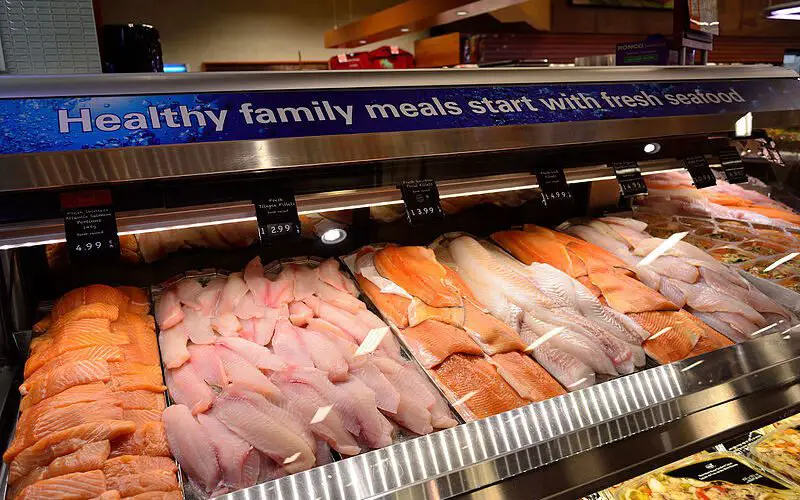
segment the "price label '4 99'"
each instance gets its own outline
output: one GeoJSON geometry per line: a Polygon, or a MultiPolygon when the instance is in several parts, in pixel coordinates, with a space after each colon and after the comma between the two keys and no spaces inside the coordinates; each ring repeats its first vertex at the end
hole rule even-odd
{"type": "Polygon", "coordinates": [[[72,262],[89,259],[112,258],[119,256],[120,247],[115,215],[110,190],[96,190],[61,194],[61,201],[67,249],[69,257],[72,262]]]}

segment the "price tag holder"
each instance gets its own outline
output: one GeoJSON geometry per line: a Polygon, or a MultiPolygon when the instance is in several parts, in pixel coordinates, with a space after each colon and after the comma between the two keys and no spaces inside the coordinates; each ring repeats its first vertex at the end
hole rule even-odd
{"type": "Polygon", "coordinates": [[[546,208],[550,209],[572,205],[574,201],[573,195],[569,189],[563,169],[555,167],[537,168],[534,172],[540,189],[542,193],[542,201],[546,208]]]}
{"type": "Polygon", "coordinates": [[[444,213],[440,203],[438,188],[434,180],[430,179],[422,179],[418,180],[413,180],[403,181],[399,186],[404,203],[408,221],[413,226],[423,225],[430,222],[439,221],[444,218],[444,213]]]}
{"type": "Polygon", "coordinates": [[[632,197],[638,195],[646,195],[648,192],[647,187],[641,173],[640,167],[636,161],[621,161],[619,162],[611,162],[609,165],[614,172],[620,187],[620,190],[623,197],[632,197]]]}
{"type": "Polygon", "coordinates": [[[696,188],[699,189],[716,185],[716,179],[705,157],[701,155],[697,155],[684,158],[683,162],[693,181],[696,188]]]}
{"type": "Polygon", "coordinates": [[[119,257],[120,249],[115,213],[110,190],[93,190],[79,192],[63,193],[60,198],[64,222],[67,249],[70,262],[76,262],[119,257]]]}
{"type": "Polygon", "coordinates": [[[301,229],[294,192],[289,189],[269,191],[261,196],[256,196],[253,201],[256,213],[259,237],[262,247],[268,247],[275,243],[283,241],[296,241],[300,239],[301,229]]]}
{"type": "Polygon", "coordinates": [[[734,147],[724,147],[720,149],[718,156],[728,182],[734,184],[747,182],[747,177],[744,169],[744,165],[738,150],[734,147]]]}

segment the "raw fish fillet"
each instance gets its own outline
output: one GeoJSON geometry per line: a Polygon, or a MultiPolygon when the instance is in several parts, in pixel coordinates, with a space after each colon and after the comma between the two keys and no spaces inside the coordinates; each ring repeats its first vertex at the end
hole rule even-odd
{"type": "Polygon", "coordinates": [[[122,409],[114,404],[114,399],[107,399],[91,402],[79,403],[59,408],[50,409],[50,411],[39,411],[28,416],[26,411],[23,415],[23,419],[16,429],[14,437],[4,455],[4,461],[9,462],[22,451],[49,435],[64,430],[87,423],[105,420],[122,420],[122,409]]]}
{"type": "Polygon", "coordinates": [[[126,391],[114,393],[120,401],[122,409],[146,409],[163,410],[166,406],[164,394],[148,391],[139,390],[135,391],[126,391]]]}
{"type": "Polygon", "coordinates": [[[27,409],[19,418],[18,425],[24,425],[29,418],[36,420],[38,415],[75,404],[80,403],[87,403],[100,400],[111,400],[113,405],[121,403],[103,382],[96,382],[88,384],[74,386],[27,409]]]}
{"type": "Polygon", "coordinates": [[[295,301],[300,301],[310,296],[314,293],[318,280],[318,270],[302,265],[289,264],[294,267],[294,289],[293,293],[295,301]]]}
{"type": "Polygon", "coordinates": [[[158,365],[152,365],[122,361],[108,363],[112,378],[107,384],[112,391],[147,390],[154,392],[160,392],[167,389],[163,384],[163,379],[161,369],[158,365]]]}
{"type": "Polygon", "coordinates": [[[267,306],[276,308],[284,304],[288,304],[294,300],[294,270],[292,266],[285,266],[277,277],[275,281],[272,282],[267,299],[267,306]]]}
{"type": "Polygon", "coordinates": [[[491,234],[492,239],[523,263],[528,265],[534,262],[547,263],[565,272],[571,276],[576,277],[587,272],[580,262],[574,262],[565,245],[557,241],[551,231],[535,226],[530,226],[535,231],[502,231],[491,234]]]}
{"type": "Polygon", "coordinates": [[[660,363],[665,364],[686,358],[703,335],[703,331],[693,320],[689,314],[684,311],[654,311],[650,312],[633,313],[629,315],[647,330],[653,333],[664,332],[656,337],[649,339],[642,345],[648,355],[660,363]]]}
{"type": "Polygon", "coordinates": [[[224,346],[237,354],[259,369],[266,370],[276,371],[285,369],[287,366],[285,362],[268,348],[245,339],[233,337],[221,337],[217,339],[217,344],[224,346]]]}
{"type": "Polygon", "coordinates": [[[69,351],[97,345],[115,345],[128,344],[130,341],[128,336],[122,333],[115,333],[110,331],[111,322],[103,318],[86,318],[71,322],[64,327],[62,335],[55,340],[48,347],[32,354],[28,359],[25,370],[28,373],[32,373],[57,357],[69,351]]]}
{"type": "Polygon", "coordinates": [[[313,388],[324,398],[332,402],[334,409],[341,412],[345,425],[350,432],[357,434],[372,448],[379,448],[390,445],[392,441],[391,435],[392,431],[391,425],[378,411],[374,393],[362,383],[353,377],[345,383],[334,385],[320,371],[299,369],[290,372],[290,381],[306,384],[313,388]]]}
{"type": "Polygon", "coordinates": [[[347,361],[336,345],[323,334],[309,329],[297,329],[298,337],[305,347],[312,360],[314,365],[318,369],[326,373],[329,379],[333,382],[346,381],[349,377],[349,372],[350,368],[347,361]]]}
{"type": "Polygon", "coordinates": [[[129,410],[123,410],[123,420],[131,421],[137,424],[137,427],[148,422],[159,422],[161,419],[161,414],[163,410],[159,409],[133,409],[129,410]]]}
{"type": "Polygon", "coordinates": [[[120,311],[117,306],[101,303],[94,303],[92,304],[80,306],[70,311],[51,323],[47,329],[46,337],[53,338],[63,335],[65,327],[70,323],[77,320],[93,318],[100,319],[106,319],[110,321],[116,321],[120,315],[120,311]]]}
{"type": "Polygon", "coordinates": [[[243,278],[249,290],[253,295],[255,304],[265,306],[267,303],[267,298],[271,283],[264,275],[264,269],[260,257],[256,255],[246,266],[243,274],[243,278]]]}
{"type": "Polygon", "coordinates": [[[261,304],[258,304],[252,292],[248,291],[236,306],[233,312],[239,319],[250,319],[264,316],[265,305],[261,304]]]}
{"type": "Polygon", "coordinates": [[[368,325],[359,320],[356,316],[318,299],[314,304],[317,308],[311,307],[316,311],[316,316],[337,326],[359,342],[363,341],[370,329],[368,325]]]}
{"type": "Polygon", "coordinates": [[[194,414],[206,411],[211,406],[213,399],[213,394],[210,388],[203,380],[194,368],[192,363],[188,362],[179,368],[167,370],[165,374],[166,383],[169,389],[169,394],[174,402],[188,406],[194,414]]]}
{"type": "Polygon", "coordinates": [[[693,309],[698,311],[715,313],[722,312],[737,313],[742,315],[749,321],[754,323],[759,326],[766,325],[764,317],[757,311],[748,305],[725,293],[715,290],[705,283],[691,284],[683,283],[672,279],[672,283],[679,288],[685,294],[687,305],[693,309]]]}
{"type": "Polygon", "coordinates": [[[136,314],[147,314],[150,310],[150,302],[148,294],[144,289],[138,287],[128,286],[121,286],[116,288],[119,291],[130,299],[127,310],[128,312],[136,314]]]}
{"type": "Polygon", "coordinates": [[[335,325],[319,318],[313,318],[309,321],[308,328],[315,331],[332,335],[337,337],[350,343],[354,343],[354,338],[342,330],[342,329],[335,325]]]}
{"type": "Polygon", "coordinates": [[[480,310],[470,302],[466,302],[464,307],[466,314],[466,319],[464,328],[470,335],[487,354],[493,354],[514,351],[524,350],[526,347],[517,333],[506,324],[494,317],[480,310]]]}
{"type": "Polygon", "coordinates": [[[734,283],[729,280],[727,276],[722,275],[706,267],[700,267],[699,270],[704,282],[717,291],[726,293],[744,302],[751,307],[763,314],[770,313],[778,314],[784,319],[790,319],[791,315],[787,310],[753,286],[745,287],[736,285],[741,283],[734,283]]]}
{"type": "Polygon", "coordinates": [[[56,358],[28,376],[20,387],[20,393],[26,394],[31,386],[40,384],[46,375],[53,370],[67,364],[79,361],[118,361],[122,359],[123,355],[122,349],[118,346],[108,345],[99,345],[68,352],[56,358]]]}
{"type": "Polygon", "coordinates": [[[618,272],[596,272],[588,274],[591,282],[601,290],[604,298],[610,307],[624,314],[654,311],[666,311],[675,310],[676,306],[664,297],[635,279],[618,272]]]}
{"type": "Polygon", "coordinates": [[[434,320],[428,320],[415,327],[410,327],[402,330],[401,335],[410,349],[425,368],[432,368],[440,364],[450,355],[456,353],[479,355],[483,354],[482,350],[469,336],[465,331],[434,320]]]}
{"type": "Polygon", "coordinates": [[[220,335],[225,336],[237,336],[238,332],[242,330],[242,326],[238,318],[232,313],[227,313],[212,317],[210,322],[212,329],[220,335]]]}
{"type": "MultiPolygon", "coordinates": [[[[191,366],[202,381],[210,385],[221,387],[225,387],[230,382],[216,349],[211,345],[195,345],[193,344],[189,346],[189,351],[191,355],[191,366]]],[[[229,337],[220,337],[220,339],[229,339],[229,337]]]]}
{"type": "Polygon", "coordinates": [[[265,396],[269,396],[279,394],[279,390],[257,367],[235,352],[224,345],[216,344],[215,348],[224,368],[230,382],[252,391],[256,392],[265,396]]]}
{"type": "Polygon", "coordinates": [[[218,302],[216,312],[218,316],[233,313],[236,307],[245,296],[248,291],[247,286],[242,278],[242,273],[232,273],[228,278],[218,302]]]}
{"type": "Polygon", "coordinates": [[[49,465],[36,468],[30,474],[14,482],[8,496],[13,499],[20,490],[38,481],[77,472],[86,472],[101,469],[110,452],[110,442],[106,440],[87,444],[74,452],[54,459],[49,465]]]}
{"type": "Polygon", "coordinates": [[[372,363],[371,360],[362,358],[353,365],[351,369],[353,375],[357,377],[375,393],[377,408],[393,414],[397,414],[400,403],[400,395],[390,382],[384,375],[379,368],[372,363]]]}
{"type": "Polygon", "coordinates": [[[350,456],[360,453],[361,449],[354,437],[346,428],[339,411],[333,408],[333,403],[325,399],[315,390],[306,384],[291,382],[290,377],[283,373],[277,373],[273,379],[281,390],[283,397],[280,404],[290,412],[296,415],[303,422],[307,422],[312,433],[324,440],[332,447],[342,454],[350,456]],[[314,420],[321,408],[326,417],[318,421],[314,420]],[[323,409],[331,407],[328,411],[323,409]]]}
{"type": "Polygon", "coordinates": [[[408,305],[408,316],[409,326],[416,326],[429,319],[435,320],[452,325],[459,328],[464,327],[465,315],[464,306],[438,308],[429,306],[417,298],[415,296],[408,305]]]}
{"type": "Polygon", "coordinates": [[[112,441],[112,451],[109,457],[113,458],[125,455],[139,455],[160,456],[167,457],[171,456],[168,445],[163,422],[148,422],[137,427],[133,433],[127,435],[116,439],[112,441]]]}
{"type": "Polygon", "coordinates": [[[107,487],[117,491],[126,497],[141,494],[148,492],[155,492],[178,491],[179,487],[178,481],[175,473],[157,470],[139,474],[132,474],[107,478],[107,487]]]}
{"type": "Polygon", "coordinates": [[[161,298],[156,305],[155,311],[156,319],[161,328],[166,329],[172,328],[182,321],[184,317],[184,313],[179,300],[176,294],[173,290],[168,290],[161,298]]]}
{"type": "Polygon", "coordinates": [[[75,500],[91,499],[100,495],[106,491],[106,482],[103,472],[98,470],[87,472],[78,472],[40,481],[28,486],[18,494],[17,499],[22,500],[32,500],[37,499],[48,500],[56,498],[75,500]]]}
{"type": "Polygon", "coordinates": [[[170,406],[164,411],[163,419],[170,450],[184,470],[196,481],[208,491],[212,490],[219,481],[221,473],[219,464],[213,444],[207,430],[194,417],[188,407],[179,404],[170,406]]]}
{"type": "Polygon", "coordinates": [[[164,366],[169,369],[178,368],[191,358],[187,345],[189,337],[189,333],[185,323],[181,323],[169,329],[161,329],[158,335],[158,339],[162,358],[164,366]]]}
{"type": "Polygon", "coordinates": [[[695,283],[700,275],[697,267],[688,264],[676,257],[666,255],[657,258],[648,266],[656,271],[661,275],[670,277],[688,283],[695,283]]]}
{"type": "Polygon", "coordinates": [[[452,393],[455,400],[461,399],[471,393],[475,393],[462,403],[477,419],[483,418],[526,405],[528,401],[520,397],[514,389],[499,375],[494,367],[482,357],[458,354],[454,354],[443,363],[433,370],[438,381],[452,393]]]}
{"type": "Polygon", "coordinates": [[[359,294],[352,283],[345,275],[341,273],[339,264],[336,260],[331,258],[322,262],[318,268],[317,268],[320,280],[342,291],[354,296],[359,294]]]}
{"type": "Polygon", "coordinates": [[[287,320],[281,318],[276,325],[275,333],[272,340],[272,346],[275,353],[288,365],[294,367],[301,367],[314,368],[314,362],[301,341],[298,333],[294,326],[287,320]]]}
{"type": "Polygon", "coordinates": [[[315,459],[314,452],[305,439],[288,428],[289,422],[278,421],[263,411],[269,406],[275,407],[260,395],[231,386],[218,396],[211,414],[241,438],[277,462],[290,474],[314,467],[315,459]],[[286,460],[293,457],[295,460],[286,460]]]}
{"type": "Polygon", "coordinates": [[[202,307],[198,298],[203,289],[202,284],[195,280],[191,279],[185,279],[176,284],[174,291],[177,298],[182,304],[190,308],[198,311],[202,309],[202,307]]]}
{"type": "Polygon", "coordinates": [[[108,420],[84,424],[51,434],[25,450],[16,456],[9,466],[9,481],[15,483],[38,467],[45,467],[56,459],[75,452],[90,443],[112,439],[135,432],[135,424],[128,421],[108,420]]]}
{"type": "Polygon", "coordinates": [[[20,403],[20,408],[23,412],[46,398],[56,395],[71,387],[96,382],[107,382],[111,377],[107,361],[98,360],[96,361],[78,361],[66,364],[54,369],[26,388],[27,392],[20,403]]]}
{"type": "Polygon", "coordinates": [[[102,303],[116,306],[122,312],[127,310],[130,298],[115,288],[105,285],[89,285],[89,286],[76,289],[69,292],[61,297],[55,304],[51,313],[54,320],[58,320],[59,318],[72,310],[84,305],[98,303],[102,303]]]}
{"type": "MultiPolygon", "coordinates": [[[[254,335],[253,341],[258,344],[264,346],[271,342],[274,332],[276,324],[283,311],[280,309],[267,307],[264,311],[264,318],[257,318],[253,319],[254,335]]],[[[285,312],[285,317],[288,317],[288,308],[285,312]]]]}
{"type": "Polygon", "coordinates": [[[496,366],[498,374],[515,389],[520,396],[530,401],[540,401],[566,393],[563,387],[556,382],[543,368],[530,358],[519,352],[506,352],[491,356],[491,362],[496,366]]]}
{"type": "Polygon", "coordinates": [[[258,452],[250,444],[239,437],[218,420],[212,416],[205,414],[199,414],[196,419],[205,430],[208,437],[216,452],[217,459],[222,473],[221,483],[235,489],[240,489],[253,485],[257,479],[257,471],[255,478],[247,477],[245,465],[251,465],[252,460],[259,462],[258,452]]]}
{"type": "Polygon", "coordinates": [[[198,295],[196,300],[200,307],[200,311],[206,316],[210,316],[216,313],[217,305],[223,289],[227,281],[225,278],[215,278],[208,283],[198,295]]]}
{"type": "MultiPolygon", "coordinates": [[[[545,341],[532,350],[532,354],[538,363],[544,368],[566,388],[571,391],[581,389],[594,384],[596,378],[595,373],[590,367],[568,352],[557,348],[545,341]]],[[[522,324],[523,338],[530,339],[534,342],[540,338],[528,324],[522,324]]]]}
{"type": "Polygon", "coordinates": [[[365,304],[352,295],[322,281],[316,281],[314,294],[323,300],[335,306],[345,310],[353,314],[357,313],[361,309],[366,309],[365,304]]]}
{"type": "Polygon", "coordinates": [[[124,455],[119,457],[106,460],[101,467],[107,479],[130,474],[141,474],[153,471],[162,471],[174,473],[178,470],[172,458],[166,457],[154,457],[143,455],[124,455]]]}
{"type": "Polygon", "coordinates": [[[212,344],[215,340],[216,336],[211,326],[211,318],[202,314],[201,312],[188,308],[184,308],[184,318],[182,324],[188,333],[189,339],[196,344],[212,344]]]}
{"type": "MultiPolygon", "coordinates": [[[[183,500],[183,496],[181,491],[170,491],[168,492],[148,492],[139,494],[133,496],[125,497],[125,500],[183,500]]],[[[115,500],[111,498],[107,499],[102,499],[98,497],[98,500],[115,500]]]]}
{"type": "Polygon", "coordinates": [[[291,303],[289,306],[289,318],[292,324],[302,327],[307,325],[309,320],[314,316],[314,311],[307,305],[305,303],[296,301],[291,303]]]}
{"type": "Polygon", "coordinates": [[[437,262],[432,251],[423,247],[387,247],[376,252],[374,257],[376,268],[381,275],[395,283],[430,306],[437,307],[453,307],[462,305],[462,300],[457,290],[449,284],[447,272],[443,266],[437,262]]]}
{"type": "Polygon", "coordinates": [[[405,328],[408,324],[408,308],[410,301],[409,299],[398,295],[387,293],[383,293],[370,281],[365,278],[360,274],[356,274],[356,278],[359,285],[365,294],[387,319],[393,323],[399,328],[405,328]]]}
{"type": "Polygon", "coordinates": [[[718,312],[713,315],[724,322],[737,333],[734,337],[728,337],[735,342],[741,342],[750,340],[753,333],[759,330],[759,326],[751,322],[742,314],[727,312],[718,312]]]}

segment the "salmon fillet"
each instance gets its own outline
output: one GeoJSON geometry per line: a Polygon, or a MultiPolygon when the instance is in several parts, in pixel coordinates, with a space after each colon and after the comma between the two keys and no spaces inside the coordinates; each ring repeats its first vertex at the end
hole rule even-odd
{"type": "Polygon", "coordinates": [[[386,318],[399,328],[404,328],[408,326],[408,307],[411,299],[393,294],[381,293],[378,287],[364,277],[360,273],[356,275],[356,279],[361,289],[386,318]]]}
{"type": "Polygon", "coordinates": [[[117,420],[109,420],[84,424],[51,434],[20,453],[16,456],[9,466],[9,481],[15,482],[32,472],[35,468],[48,465],[56,458],[72,453],[89,443],[106,440],[111,440],[123,435],[133,433],[137,426],[132,422],[117,420]]]}
{"type": "Polygon", "coordinates": [[[114,490],[109,490],[94,498],[91,500],[121,500],[121,497],[118,491],[114,490]]]}
{"type": "Polygon", "coordinates": [[[103,472],[98,470],[87,472],[73,473],[37,482],[23,489],[17,496],[17,500],[33,500],[37,499],[50,500],[56,498],[66,500],[77,500],[90,499],[103,494],[106,490],[106,482],[103,472]]]}
{"type": "Polygon", "coordinates": [[[445,269],[446,275],[445,279],[451,288],[455,289],[464,298],[475,303],[479,302],[467,284],[455,270],[446,265],[441,266],[445,269]]]}
{"type": "Polygon", "coordinates": [[[17,426],[14,438],[3,456],[5,461],[9,462],[22,451],[51,434],[73,428],[83,424],[107,420],[122,420],[122,409],[114,404],[116,400],[101,400],[95,402],[75,404],[30,416],[23,424],[17,426]]]}
{"type": "Polygon", "coordinates": [[[124,455],[144,455],[169,457],[171,456],[167,442],[164,427],[162,422],[148,422],[136,428],[135,432],[112,441],[112,450],[110,456],[112,458],[118,457],[124,455]]]}
{"type": "Polygon", "coordinates": [[[131,409],[129,410],[123,410],[123,420],[132,421],[136,423],[137,427],[149,422],[159,422],[161,419],[162,410],[156,409],[131,409]]]}
{"type": "Polygon", "coordinates": [[[465,302],[465,321],[464,328],[488,355],[513,351],[522,351],[527,347],[516,332],[503,322],[491,315],[480,310],[470,302],[465,302]]]}
{"type": "Polygon", "coordinates": [[[131,341],[126,334],[110,331],[111,321],[101,318],[87,318],[71,322],[64,327],[64,334],[54,341],[48,346],[31,355],[26,363],[25,372],[32,373],[47,363],[59,356],[69,351],[95,345],[116,345],[127,344],[131,341]]]}
{"type": "Polygon", "coordinates": [[[114,288],[106,285],[92,285],[85,287],[76,289],[69,292],[64,295],[58,300],[54,306],[51,314],[55,320],[72,310],[83,305],[95,303],[103,303],[117,306],[121,312],[127,311],[127,307],[130,301],[126,295],[114,288]]]}
{"type": "Polygon", "coordinates": [[[534,262],[547,263],[574,277],[574,272],[571,259],[564,244],[557,242],[551,231],[545,229],[538,226],[526,226],[527,231],[500,231],[492,234],[491,238],[524,264],[529,265],[534,262]]]}
{"type": "Polygon", "coordinates": [[[163,375],[159,365],[149,365],[136,363],[122,362],[108,363],[112,378],[107,384],[112,391],[122,391],[145,390],[153,392],[162,392],[166,390],[166,386],[163,385],[163,375]]]}
{"type": "Polygon", "coordinates": [[[436,307],[454,307],[462,305],[462,300],[457,290],[450,284],[446,268],[436,261],[433,251],[425,247],[413,246],[404,247],[387,247],[375,253],[374,263],[379,273],[404,289],[410,294],[417,297],[427,304],[436,307]]]}
{"type": "Polygon", "coordinates": [[[402,330],[401,335],[421,364],[427,368],[432,368],[440,364],[451,354],[458,353],[482,355],[483,351],[469,336],[465,331],[435,320],[427,320],[418,325],[402,330]]]}
{"type": "Polygon", "coordinates": [[[48,411],[52,409],[64,407],[73,404],[95,401],[101,399],[115,398],[113,394],[102,381],[93,383],[80,385],[69,388],[54,396],[50,397],[27,409],[22,418],[30,412],[48,411]],[[47,409],[40,411],[39,407],[47,409]]]}
{"type": "Polygon", "coordinates": [[[690,316],[694,323],[701,328],[703,332],[697,343],[687,357],[692,357],[735,344],[730,339],[710,327],[686,311],[681,311],[686,313],[687,316],[690,316]]]}
{"type": "Polygon", "coordinates": [[[175,491],[179,489],[176,474],[173,472],[155,470],[139,474],[130,474],[114,476],[107,478],[107,487],[119,491],[122,496],[131,496],[152,491],[175,491]]]}
{"type": "Polygon", "coordinates": [[[26,487],[38,481],[77,472],[87,472],[102,469],[110,453],[110,442],[106,440],[87,444],[71,454],[56,458],[47,466],[35,468],[31,473],[14,483],[11,487],[7,496],[12,499],[20,491],[26,487]]]}
{"type": "Polygon", "coordinates": [[[119,361],[123,359],[123,353],[121,346],[111,345],[97,345],[67,352],[50,361],[34,372],[25,375],[25,381],[21,387],[24,387],[34,383],[40,378],[50,371],[71,362],[80,361],[104,360],[105,361],[119,361]]]}
{"type": "Polygon", "coordinates": [[[594,272],[589,275],[591,282],[600,289],[605,299],[610,307],[624,314],[633,313],[640,313],[654,311],[674,311],[677,307],[666,298],[637,280],[618,272],[594,272]]]}
{"type": "Polygon", "coordinates": [[[687,318],[688,313],[684,311],[651,311],[653,312],[632,313],[628,316],[652,334],[662,333],[656,337],[646,340],[642,347],[650,357],[663,364],[685,359],[703,336],[703,331],[691,318],[687,318]]]}
{"type": "Polygon", "coordinates": [[[145,315],[150,311],[150,301],[147,292],[142,288],[127,286],[121,286],[116,288],[130,299],[128,308],[128,312],[136,314],[145,315]]]}
{"type": "Polygon", "coordinates": [[[492,365],[482,357],[454,354],[433,370],[438,381],[452,393],[454,397],[458,400],[473,392],[473,395],[463,403],[477,419],[483,418],[526,405],[528,401],[520,397],[512,387],[500,376],[492,365]]]}
{"type": "Polygon", "coordinates": [[[141,474],[154,471],[165,471],[171,473],[176,473],[177,467],[175,463],[171,458],[165,457],[153,457],[142,455],[125,455],[106,460],[102,468],[107,480],[123,475],[136,474],[141,474]]]}
{"type": "Polygon", "coordinates": [[[168,492],[148,492],[137,495],[127,497],[123,497],[127,500],[183,500],[183,497],[180,491],[170,491],[168,492]]]}
{"type": "Polygon", "coordinates": [[[39,380],[29,386],[25,386],[26,393],[23,398],[20,405],[21,411],[24,412],[29,408],[47,398],[58,394],[72,387],[95,382],[107,382],[111,377],[107,361],[97,360],[95,361],[78,361],[66,364],[49,372],[39,380]]]}
{"type": "Polygon", "coordinates": [[[148,409],[162,411],[166,408],[165,398],[163,392],[154,392],[143,390],[137,390],[133,391],[124,391],[115,393],[121,402],[121,406],[124,410],[139,409],[148,409]]]}
{"type": "Polygon", "coordinates": [[[519,352],[507,352],[491,356],[492,362],[496,367],[499,375],[515,389],[520,396],[529,401],[540,401],[564,394],[567,392],[549,373],[531,358],[519,352]]]}

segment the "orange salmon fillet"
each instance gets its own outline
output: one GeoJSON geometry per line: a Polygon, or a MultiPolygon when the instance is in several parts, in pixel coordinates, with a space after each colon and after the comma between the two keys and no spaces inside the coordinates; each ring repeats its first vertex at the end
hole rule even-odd
{"type": "Polygon", "coordinates": [[[27,391],[22,400],[20,406],[22,412],[47,398],[58,394],[71,387],[96,382],[107,382],[111,377],[107,361],[97,360],[95,361],[78,361],[66,364],[49,372],[39,380],[24,389],[27,391]]]}
{"type": "Polygon", "coordinates": [[[110,480],[115,477],[132,474],[141,474],[154,471],[164,471],[175,474],[177,470],[177,466],[171,458],[165,457],[153,457],[142,455],[124,455],[119,457],[113,458],[106,460],[102,468],[107,479],[110,480]]]}
{"type": "Polygon", "coordinates": [[[112,451],[109,457],[113,458],[125,455],[138,455],[161,456],[167,457],[171,456],[167,442],[164,427],[162,422],[148,422],[136,428],[135,432],[112,441],[112,451]]]}
{"type": "Polygon", "coordinates": [[[53,308],[52,313],[53,319],[56,320],[70,311],[83,305],[95,303],[101,303],[113,305],[118,307],[120,312],[126,311],[130,300],[125,294],[112,287],[105,285],[91,285],[86,287],[76,289],[69,292],[62,296],[56,303],[53,308]]]}
{"type": "Polygon", "coordinates": [[[128,312],[143,315],[147,314],[150,310],[150,305],[149,298],[146,291],[142,288],[126,286],[121,286],[116,289],[127,296],[130,300],[128,308],[128,312]]]}
{"type": "Polygon", "coordinates": [[[123,410],[123,420],[132,421],[136,423],[137,427],[149,422],[157,422],[161,421],[161,415],[163,410],[155,409],[132,409],[128,410],[123,410]]]}
{"type": "Polygon", "coordinates": [[[112,377],[107,384],[112,391],[147,390],[153,392],[161,392],[167,389],[163,384],[163,377],[160,366],[125,362],[108,363],[112,377]]]}
{"type": "Polygon", "coordinates": [[[519,352],[508,352],[491,356],[492,362],[496,367],[498,372],[516,391],[524,399],[535,402],[566,394],[566,390],[543,368],[531,358],[519,352]]]}
{"type": "Polygon", "coordinates": [[[482,348],[488,354],[493,354],[514,351],[520,351],[525,349],[526,345],[515,331],[503,322],[491,315],[480,310],[470,302],[465,302],[465,321],[464,328],[482,348]]]}
{"type": "Polygon", "coordinates": [[[25,411],[22,418],[25,418],[29,412],[49,411],[53,409],[68,406],[77,403],[82,403],[94,401],[101,399],[114,398],[113,394],[101,381],[92,383],[74,386],[44,400],[37,404],[32,406],[25,411]],[[45,408],[45,410],[38,409],[45,408]]]}
{"type": "Polygon", "coordinates": [[[494,232],[490,237],[524,264],[529,265],[534,262],[540,262],[547,263],[573,276],[572,261],[564,245],[556,241],[551,231],[537,226],[526,226],[527,231],[518,231],[514,230],[494,232]]]}
{"type": "Polygon", "coordinates": [[[474,303],[478,303],[478,301],[471,290],[458,273],[447,265],[441,266],[445,269],[446,275],[445,279],[451,288],[457,290],[462,297],[474,303]]]}
{"type": "Polygon", "coordinates": [[[183,497],[180,491],[171,491],[167,492],[148,492],[133,496],[125,497],[126,500],[183,500],[183,497]]]}
{"type": "Polygon", "coordinates": [[[398,285],[427,304],[434,307],[453,307],[462,305],[462,300],[458,292],[448,280],[448,274],[444,266],[437,262],[433,251],[425,247],[413,246],[404,247],[387,247],[376,252],[374,260],[376,268],[381,275],[398,285]]]}
{"type": "Polygon", "coordinates": [[[482,350],[469,336],[465,331],[447,324],[434,320],[427,320],[418,325],[402,330],[401,335],[421,364],[427,368],[432,368],[440,364],[450,355],[456,353],[479,355],[483,354],[482,350]]]}
{"type": "Polygon", "coordinates": [[[179,489],[176,473],[156,470],[138,474],[120,475],[107,478],[107,487],[119,491],[122,496],[131,496],[152,491],[175,491],[179,489]]]}
{"type": "Polygon", "coordinates": [[[111,345],[96,345],[67,352],[50,361],[34,372],[25,375],[25,381],[21,387],[25,387],[33,383],[50,371],[65,364],[77,361],[90,361],[94,360],[115,361],[119,361],[123,359],[123,353],[121,346],[111,345]]]}
{"type": "Polygon", "coordinates": [[[29,474],[13,484],[13,491],[9,492],[8,497],[13,498],[17,492],[38,481],[77,472],[87,472],[102,469],[110,453],[110,444],[108,440],[90,443],[70,454],[54,459],[49,465],[36,468],[29,474]]]}
{"type": "Polygon", "coordinates": [[[54,433],[72,428],[83,424],[106,420],[122,420],[122,409],[114,404],[116,400],[101,400],[88,403],[79,403],[30,416],[23,424],[17,426],[14,438],[3,456],[5,461],[9,462],[19,453],[49,435],[54,433]]]}
{"type": "Polygon", "coordinates": [[[143,390],[137,390],[133,391],[124,391],[115,393],[121,402],[121,405],[124,410],[139,409],[149,409],[163,411],[166,407],[165,398],[163,392],[154,392],[143,390]]]}
{"type": "Polygon", "coordinates": [[[703,331],[688,315],[685,311],[651,311],[653,312],[632,313],[628,316],[652,334],[665,331],[655,338],[646,340],[643,344],[643,348],[648,355],[660,363],[664,364],[685,359],[703,336],[703,331]]]}
{"type": "Polygon", "coordinates": [[[23,489],[17,496],[17,500],[51,500],[55,498],[66,500],[77,500],[90,499],[103,494],[106,490],[106,482],[103,472],[99,470],[88,472],[73,473],[37,482],[23,489]]]}
{"type": "Polygon", "coordinates": [[[482,357],[454,354],[433,370],[438,381],[452,393],[457,401],[473,392],[474,394],[463,403],[472,413],[477,418],[483,418],[526,405],[528,401],[520,397],[512,387],[500,376],[492,365],[482,357]]]}
{"type": "Polygon", "coordinates": [[[676,309],[675,305],[657,292],[635,279],[618,272],[612,271],[610,272],[594,272],[589,275],[591,282],[600,289],[605,299],[610,307],[624,314],[657,311],[672,311],[676,309]]]}
{"type": "Polygon", "coordinates": [[[115,345],[128,344],[130,340],[127,334],[110,331],[110,321],[102,318],[88,318],[71,322],[64,327],[64,333],[45,348],[40,349],[29,357],[24,369],[28,373],[32,373],[57,357],[69,351],[95,345],[115,345]]]}
{"type": "Polygon", "coordinates": [[[702,329],[703,333],[692,351],[689,353],[688,357],[692,357],[735,344],[730,339],[710,327],[686,311],[681,311],[691,318],[694,323],[702,329]]]}
{"type": "Polygon", "coordinates": [[[89,443],[112,439],[135,432],[136,427],[133,422],[117,420],[108,420],[84,424],[62,431],[52,433],[32,446],[18,454],[9,466],[9,481],[15,482],[32,472],[35,468],[48,465],[56,458],[72,453],[89,443]]]}
{"type": "Polygon", "coordinates": [[[410,299],[395,294],[381,293],[378,287],[364,277],[360,273],[355,275],[359,286],[365,294],[389,321],[393,323],[399,328],[404,328],[408,326],[408,310],[410,299]]]}

